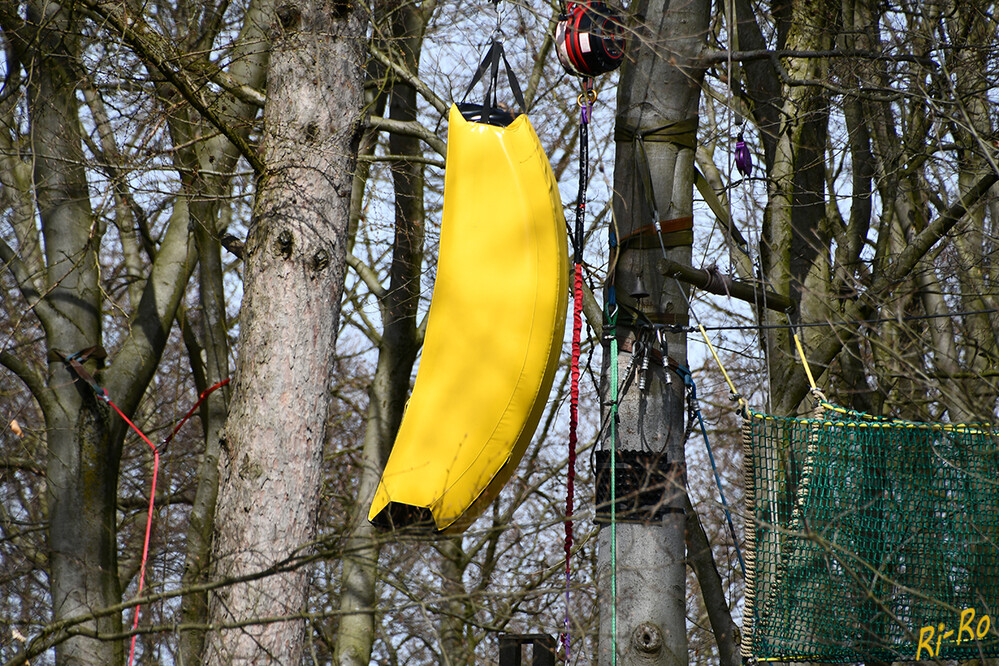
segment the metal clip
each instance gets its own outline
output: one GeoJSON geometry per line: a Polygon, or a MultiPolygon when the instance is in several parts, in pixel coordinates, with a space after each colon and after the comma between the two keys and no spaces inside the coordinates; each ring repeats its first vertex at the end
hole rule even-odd
{"type": "Polygon", "coordinates": [[[661,352],[661,360],[664,371],[666,385],[672,385],[672,373],[669,367],[668,345],[665,328],[657,325],[656,330],[657,341],[661,352]]]}

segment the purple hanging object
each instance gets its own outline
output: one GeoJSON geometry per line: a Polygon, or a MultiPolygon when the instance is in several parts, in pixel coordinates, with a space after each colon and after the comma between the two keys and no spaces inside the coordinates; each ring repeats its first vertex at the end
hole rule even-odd
{"type": "Polygon", "coordinates": [[[752,169],[752,160],[750,151],[743,139],[743,135],[741,132],[738,136],[735,149],[735,163],[738,171],[745,177],[750,177],[752,169]]]}

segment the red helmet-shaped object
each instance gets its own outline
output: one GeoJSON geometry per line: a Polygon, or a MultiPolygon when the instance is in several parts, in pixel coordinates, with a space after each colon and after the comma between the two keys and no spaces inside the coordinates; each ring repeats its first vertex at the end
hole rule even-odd
{"type": "Polygon", "coordinates": [[[626,40],[624,26],[619,13],[603,2],[580,2],[568,4],[566,13],[559,22],[556,29],[556,48],[560,62],[569,73],[585,77],[593,77],[616,69],[623,60],[626,40]]]}

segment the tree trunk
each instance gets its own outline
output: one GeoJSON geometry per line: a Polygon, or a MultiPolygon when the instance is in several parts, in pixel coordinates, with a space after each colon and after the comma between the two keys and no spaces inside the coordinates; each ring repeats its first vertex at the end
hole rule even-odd
{"type": "MultiPolygon", "coordinates": [[[[619,88],[616,133],[618,137],[614,183],[614,211],[621,240],[649,225],[692,217],[696,122],[703,71],[691,63],[703,47],[711,3],[698,0],[689,3],[641,2],[632,7],[631,15],[644,17],[646,22],[632,37],[619,88]],[[633,135],[669,126],[646,140],[642,152],[637,141],[621,140],[633,135]],[[643,180],[651,184],[651,192],[646,192],[643,180]]],[[[669,508],[660,522],[648,524],[618,523],[616,544],[612,544],[610,528],[603,524],[599,536],[599,588],[602,592],[599,640],[599,664],[610,664],[615,644],[618,664],[680,665],[688,663],[685,615],[685,527],[682,476],[674,476],[677,483],[663,494],[669,508]],[[617,550],[617,599],[609,599],[612,550],[617,550]],[[612,606],[616,602],[616,634],[612,634],[612,606]]],[[[639,390],[637,378],[620,398],[619,449],[662,453],[667,463],[684,473],[684,383],[674,374],[669,377],[657,361],[650,362],[646,390],[639,390]]],[[[640,276],[651,295],[646,317],[656,325],[687,325],[686,296],[675,281],[665,281],[655,268],[662,253],[654,233],[650,244],[623,245],[613,278],[617,294],[629,295],[640,276]]],[[[622,350],[615,362],[624,381],[637,337],[651,334],[640,325],[629,325],[623,310],[618,320],[617,337],[622,350]]],[[[666,258],[689,265],[692,247],[681,233],[667,235],[666,258]]],[[[686,341],[684,335],[668,334],[666,354],[686,366],[686,341]]],[[[607,400],[607,367],[604,363],[604,396],[607,400]]]]}
{"type": "MultiPolygon", "coordinates": [[[[206,449],[198,466],[198,483],[189,519],[182,585],[186,587],[206,582],[211,554],[212,528],[218,492],[219,440],[227,416],[230,392],[229,387],[224,387],[208,397],[203,404],[201,411],[202,430],[206,449]]],[[[229,376],[228,353],[229,349],[223,288],[223,271],[221,263],[221,248],[217,233],[196,226],[195,233],[199,256],[199,289],[203,312],[201,349],[204,354],[204,370],[199,393],[229,376]]],[[[189,626],[205,625],[208,618],[207,593],[193,593],[183,596],[181,603],[181,622],[189,626]]],[[[206,633],[199,629],[180,633],[179,650],[181,664],[195,664],[200,662],[206,633]]]]}
{"type": "MultiPolygon", "coordinates": [[[[41,1],[28,4],[28,22],[38,31],[29,70],[33,74],[28,89],[34,152],[33,160],[37,202],[45,239],[45,256],[48,267],[46,299],[55,313],[44,320],[47,348],[69,354],[101,342],[100,293],[96,253],[102,231],[91,213],[78,122],[77,80],[73,70],[77,44],[68,13],[55,4],[41,1]]],[[[47,497],[49,512],[50,587],[54,621],[82,615],[121,601],[116,556],[116,496],[120,448],[112,446],[109,436],[109,413],[89,386],[79,381],[64,363],[50,355],[48,385],[52,393],[44,403],[48,444],[47,497]]],[[[122,644],[77,635],[57,646],[56,659],[59,664],[119,664],[123,657],[122,644]]],[[[82,630],[99,634],[117,633],[121,628],[121,616],[109,616],[80,625],[82,630]]]]}
{"type": "MultiPolygon", "coordinates": [[[[234,396],[222,443],[213,566],[216,582],[247,575],[306,554],[315,530],[334,347],[344,278],[347,222],[362,98],[361,68],[364,56],[364,7],[359,3],[302,1],[285,3],[277,10],[280,27],[271,56],[263,144],[266,171],[260,176],[253,218],[245,250],[244,305],[234,396]]],[[[240,625],[211,632],[206,645],[207,664],[226,664],[241,660],[297,664],[302,654],[303,622],[295,617],[305,610],[307,575],[301,566],[288,571],[221,588],[210,596],[210,617],[214,626],[240,625]]]]}
{"type": "MultiPolygon", "coordinates": [[[[785,84],[783,105],[774,161],[769,171],[770,180],[768,202],[765,214],[761,249],[763,269],[767,280],[777,292],[789,295],[797,304],[801,319],[811,321],[827,317],[830,278],[828,230],[824,220],[826,126],[828,114],[827,102],[821,88],[785,84]]],[[[767,350],[773,386],[788,387],[772,397],[777,414],[794,414],[803,394],[790,390],[791,376],[800,363],[791,343],[786,316],[766,313],[768,323],[780,327],[769,330],[767,350]]],[[[829,0],[812,0],[792,6],[793,18],[785,41],[788,49],[820,51],[832,47],[832,33],[829,29],[837,10],[829,0]]],[[[821,81],[825,78],[830,64],[826,58],[786,58],[785,67],[792,79],[821,81]]],[[[809,331],[809,338],[826,333],[809,331]]],[[[824,367],[815,367],[816,374],[821,374],[824,367]]],[[[806,338],[806,348],[812,348],[806,338]]]]}
{"type": "MultiPolygon", "coordinates": [[[[239,152],[225,137],[214,133],[208,123],[188,107],[182,107],[170,121],[175,144],[184,147],[176,153],[184,195],[189,199],[191,226],[199,257],[200,339],[189,352],[199,393],[230,376],[229,361],[229,332],[226,316],[223,267],[220,238],[226,231],[222,216],[227,196],[232,190],[232,175],[238,162],[239,152]]],[[[231,392],[227,386],[208,396],[200,410],[205,449],[198,467],[198,483],[189,519],[182,585],[187,587],[204,583],[208,579],[212,544],[212,532],[219,485],[219,442],[228,411],[231,392]]],[[[229,71],[234,78],[257,90],[265,84],[270,45],[263,28],[275,19],[273,0],[256,0],[251,5],[243,24],[229,71]]],[[[184,595],[181,602],[181,623],[190,626],[204,626],[208,620],[208,594],[201,592],[184,595]]],[[[233,100],[221,112],[237,133],[246,138],[259,108],[247,103],[233,100]]],[[[201,663],[206,632],[200,628],[180,633],[178,649],[181,664],[201,663]]],[[[199,45],[191,45],[186,50],[191,53],[199,45]]]]}

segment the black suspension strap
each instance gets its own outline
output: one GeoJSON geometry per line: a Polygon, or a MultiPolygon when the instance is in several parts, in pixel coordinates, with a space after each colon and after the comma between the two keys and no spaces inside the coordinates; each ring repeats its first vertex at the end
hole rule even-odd
{"type": "Polygon", "coordinates": [[[502,42],[493,40],[483,59],[473,75],[471,82],[467,88],[458,107],[464,116],[471,121],[504,126],[513,120],[516,114],[500,107],[497,98],[499,64],[503,63],[511,91],[520,113],[526,113],[527,107],[521,87],[506,57],[502,42]],[[465,102],[471,92],[488,71],[489,73],[485,97],[482,106],[465,102]]]}

